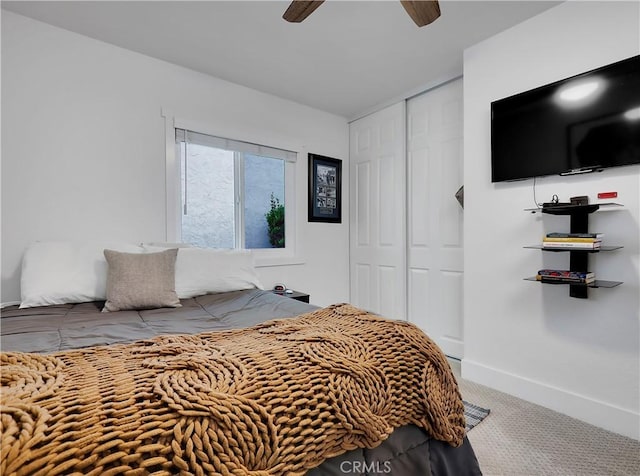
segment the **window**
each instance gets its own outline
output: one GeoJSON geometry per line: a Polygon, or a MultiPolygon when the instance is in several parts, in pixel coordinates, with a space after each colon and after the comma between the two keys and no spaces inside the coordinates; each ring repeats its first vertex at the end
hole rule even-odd
{"type": "Polygon", "coordinates": [[[291,236],[285,226],[285,216],[287,212],[287,168],[293,166],[297,156],[295,152],[212,136],[176,128],[176,153],[180,166],[180,186],[181,214],[180,227],[181,241],[204,247],[265,249],[270,248],[286,248],[288,244],[287,236],[291,236]]]}

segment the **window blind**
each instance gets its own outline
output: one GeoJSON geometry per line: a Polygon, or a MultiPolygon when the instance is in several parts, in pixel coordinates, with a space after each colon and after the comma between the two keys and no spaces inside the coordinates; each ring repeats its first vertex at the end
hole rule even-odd
{"type": "Polygon", "coordinates": [[[240,152],[258,156],[280,159],[290,162],[296,162],[297,158],[297,153],[292,151],[255,144],[247,142],[223,138],[182,129],[176,129],[176,143],[183,142],[189,144],[193,144],[211,147],[226,150],[240,152]]]}

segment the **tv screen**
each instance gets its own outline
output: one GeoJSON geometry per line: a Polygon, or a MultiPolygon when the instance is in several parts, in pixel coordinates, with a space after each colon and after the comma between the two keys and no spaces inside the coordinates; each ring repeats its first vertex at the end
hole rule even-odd
{"type": "Polygon", "coordinates": [[[525,92],[492,102],[491,107],[491,124],[492,182],[508,181],[548,175],[587,172],[606,168],[640,163],[640,55],[525,92]]]}

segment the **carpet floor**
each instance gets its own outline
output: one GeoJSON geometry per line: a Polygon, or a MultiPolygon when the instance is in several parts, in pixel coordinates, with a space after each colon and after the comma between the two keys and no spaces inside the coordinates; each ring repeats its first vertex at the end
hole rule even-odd
{"type": "Polygon", "coordinates": [[[491,410],[490,414],[467,435],[470,440],[485,476],[640,476],[640,442],[602,429],[540,406],[472,382],[466,381],[460,377],[460,365],[452,361],[452,366],[457,377],[463,399],[491,410]]]}

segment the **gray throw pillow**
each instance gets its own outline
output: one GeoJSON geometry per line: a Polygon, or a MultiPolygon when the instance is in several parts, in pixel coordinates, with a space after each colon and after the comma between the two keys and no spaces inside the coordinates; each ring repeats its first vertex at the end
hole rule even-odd
{"type": "Polygon", "coordinates": [[[137,309],[147,309],[163,307],[181,307],[180,302],[175,291],[175,265],[178,249],[171,249],[156,253],[128,253],[105,249],[104,255],[108,264],[108,270],[106,292],[106,300],[103,312],[137,309]]]}

